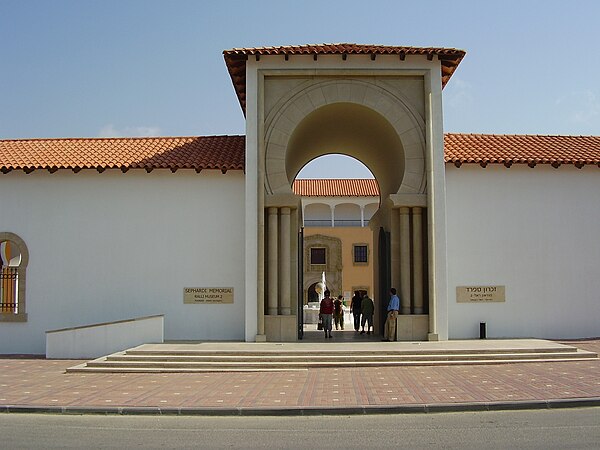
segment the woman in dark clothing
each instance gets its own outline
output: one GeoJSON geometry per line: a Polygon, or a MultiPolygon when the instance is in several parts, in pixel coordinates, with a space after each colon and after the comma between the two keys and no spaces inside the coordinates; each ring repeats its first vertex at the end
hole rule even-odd
{"type": "Polygon", "coordinates": [[[367,324],[367,335],[371,334],[371,330],[373,326],[374,303],[372,299],[369,298],[367,294],[365,294],[361,301],[362,321],[361,319],[362,330],[360,334],[365,334],[365,324],[367,324]]]}
{"type": "Polygon", "coordinates": [[[357,289],[352,297],[350,306],[350,310],[353,315],[354,319],[354,329],[358,332],[360,327],[361,305],[362,297],[357,289]]]}

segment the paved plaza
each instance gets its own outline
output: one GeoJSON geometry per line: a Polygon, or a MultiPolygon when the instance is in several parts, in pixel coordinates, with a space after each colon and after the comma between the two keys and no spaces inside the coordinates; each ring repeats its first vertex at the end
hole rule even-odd
{"type": "MultiPolygon", "coordinates": [[[[362,413],[372,411],[421,411],[475,409],[600,405],[600,360],[557,362],[441,366],[320,368],[290,371],[273,371],[153,374],[135,373],[119,374],[65,373],[66,369],[80,362],[71,360],[51,360],[11,356],[0,359],[0,411],[28,411],[184,414],[188,413],[225,414],[296,413],[362,413]]],[[[575,341],[559,341],[579,348],[600,353],[600,338],[575,341]]]]}

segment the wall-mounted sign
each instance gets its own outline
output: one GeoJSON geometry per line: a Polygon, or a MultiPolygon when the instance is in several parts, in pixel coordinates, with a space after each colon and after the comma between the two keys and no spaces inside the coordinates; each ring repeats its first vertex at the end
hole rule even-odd
{"type": "Polygon", "coordinates": [[[194,288],[184,288],[183,299],[184,297],[184,304],[229,304],[234,303],[234,289],[231,287],[227,288],[211,287],[196,287],[194,288]]]}
{"type": "Polygon", "coordinates": [[[505,302],[505,286],[458,286],[456,289],[456,297],[458,303],[480,303],[501,302],[505,302]]]}

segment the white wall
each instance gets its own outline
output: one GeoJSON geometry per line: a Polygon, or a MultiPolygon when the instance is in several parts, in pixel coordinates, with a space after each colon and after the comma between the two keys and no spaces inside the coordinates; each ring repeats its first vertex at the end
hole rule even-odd
{"type": "Polygon", "coordinates": [[[593,165],[578,169],[571,166],[552,167],[539,165],[534,168],[518,165],[511,167],[464,165],[460,168],[446,165],[447,195],[448,291],[449,338],[478,338],[480,321],[487,322],[488,337],[518,337],[561,338],[600,336],[600,170],[593,165]],[[506,285],[506,302],[489,304],[456,304],[456,285],[506,285]]]}
{"type": "Polygon", "coordinates": [[[0,353],[44,353],[46,330],[159,314],[165,314],[165,340],[244,340],[244,174],[240,171],[202,171],[199,175],[191,170],[170,171],[156,170],[150,174],[135,170],[124,173],[109,170],[101,174],[94,171],[48,173],[44,171],[36,171],[28,175],[17,171],[0,176],[0,230],[17,233],[28,246],[30,258],[27,274],[27,305],[28,321],[24,323],[0,323],[0,353]],[[220,305],[183,305],[183,287],[234,287],[234,304],[220,305]]]}

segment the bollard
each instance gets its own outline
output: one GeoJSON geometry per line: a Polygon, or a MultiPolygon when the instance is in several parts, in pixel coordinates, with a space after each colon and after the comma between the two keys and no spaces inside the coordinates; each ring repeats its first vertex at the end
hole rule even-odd
{"type": "Polygon", "coordinates": [[[480,339],[486,339],[486,322],[480,322],[480,339]]]}

